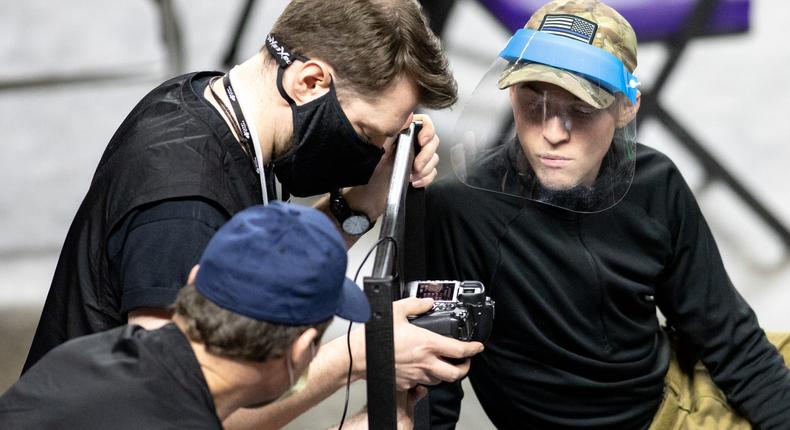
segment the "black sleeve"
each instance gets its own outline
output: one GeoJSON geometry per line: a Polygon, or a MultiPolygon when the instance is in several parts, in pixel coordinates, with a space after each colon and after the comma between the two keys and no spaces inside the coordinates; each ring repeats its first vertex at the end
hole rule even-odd
{"type": "Polygon", "coordinates": [[[464,394],[460,380],[452,383],[442,383],[434,387],[431,387],[428,395],[430,410],[430,426],[431,430],[450,430],[455,429],[460,413],[461,404],[464,394]]]}
{"type": "Polygon", "coordinates": [[[230,218],[223,210],[206,200],[193,199],[185,200],[181,199],[158,202],[138,208],[126,216],[119,227],[111,234],[108,243],[111,270],[116,273],[120,283],[120,313],[125,314],[136,308],[145,307],[163,308],[172,304],[180,288],[185,285],[190,270],[198,261],[210,237],[230,218]]]}
{"type": "Polygon", "coordinates": [[[672,326],[678,330],[683,340],[694,347],[719,388],[725,393],[729,401],[735,406],[754,424],[761,428],[784,428],[790,421],[790,374],[777,350],[768,341],[753,311],[732,284],[725,270],[713,237],[690,190],[678,173],[670,179],[667,206],[673,240],[674,254],[666,269],[663,280],[656,290],[658,304],[672,326]]]}

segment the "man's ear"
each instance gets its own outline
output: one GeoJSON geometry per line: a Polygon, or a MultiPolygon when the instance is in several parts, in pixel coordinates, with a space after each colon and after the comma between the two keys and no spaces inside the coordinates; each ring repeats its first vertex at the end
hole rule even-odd
{"type": "Polygon", "coordinates": [[[329,67],[325,62],[314,60],[308,60],[305,62],[295,62],[286,69],[286,73],[291,71],[291,79],[286,81],[284,78],[284,85],[287,85],[286,90],[297,105],[301,105],[320,97],[328,92],[333,78],[329,67]]]}
{"type": "Polygon", "coordinates": [[[318,333],[315,328],[309,328],[302,333],[292,344],[289,353],[291,354],[292,362],[300,368],[305,368],[314,357],[313,354],[318,348],[314,346],[312,346],[317,340],[318,333]]]}
{"type": "Polygon", "coordinates": [[[641,103],[641,92],[637,90],[636,100],[636,104],[631,104],[629,100],[626,98],[616,100],[621,106],[619,110],[618,115],[616,126],[617,128],[621,128],[625,126],[632,121],[633,121],[637,114],[641,103]]]}
{"type": "Polygon", "coordinates": [[[199,270],[199,265],[195,265],[191,270],[188,276],[187,284],[192,285],[194,285],[195,280],[197,274],[199,270]]]}

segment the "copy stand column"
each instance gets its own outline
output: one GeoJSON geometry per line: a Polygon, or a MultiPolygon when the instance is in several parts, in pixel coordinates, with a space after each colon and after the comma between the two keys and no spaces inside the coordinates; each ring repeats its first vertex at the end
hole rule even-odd
{"type": "Polygon", "coordinates": [[[371,318],[365,327],[366,341],[367,375],[368,416],[368,429],[396,429],[396,402],[393,323],[392,303],[394,278],[390,275],[382,278],[374,277],[364,277],[364,290],[371,305],[371,318]]]}

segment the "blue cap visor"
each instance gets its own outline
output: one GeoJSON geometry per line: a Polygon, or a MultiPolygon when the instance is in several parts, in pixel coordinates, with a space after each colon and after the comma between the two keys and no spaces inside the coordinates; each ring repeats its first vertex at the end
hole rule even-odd
{"type": "Polygon", "coordinates": [[[638,81],[627,69],[620,59],[606,51],[586,43],[555,35],[529,29],[519,29],[512,37],[505,48],[498,55],[510,63],[538,63],[564,70],[578,75],[602,87],[613,94],[618,92],[622,93],[630,100],[632,104],[636,104],[638,81]]]}
{"type": "Polygon", "coordinates": [[[364,292],[351,279],[347,278],[344,281],[343,288],[338,306],[335,314],[340,317],[347,320],[360,323],[365,323],[370,319],[371,313],[369,302],[364,292]]]}

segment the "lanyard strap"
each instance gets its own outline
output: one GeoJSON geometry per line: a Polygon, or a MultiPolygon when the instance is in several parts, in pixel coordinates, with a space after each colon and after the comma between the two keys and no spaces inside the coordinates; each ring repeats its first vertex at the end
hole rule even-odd
{"type": "Polygon", "coordinates": [[[237,130],[240,142],[249,156],[251,157],[253,164],[257,173],[260,174],[256,154],[254,150],[250,129],[248,125],[229,78],[229,74],[225,74],[222,79],[222,82],[237,120],[239,128],[237,130]]]}
{"type": "Polygon", "coordinates": [[[269,166],[264,166],[262,171],[258,162],[257,147],[252,138],[250,129],[237,98],[235,91],[230,83],[229,74],[223,75],[223,85],[235,114],[237,122],[235,122],[227,107],[222,100],[214,91],[212,85],[218,77],[211,80],[209,84],[209,89],[217,102],[227,117],[234,130],[239,138],[240,144],[251,160],[256,173],[260,176],[263,204],[268,204],[270,195],[275,199],[282,194],[286,200],[285,192],[278,193],[277,186],[274,179],[274,175],[269,166]]]}

